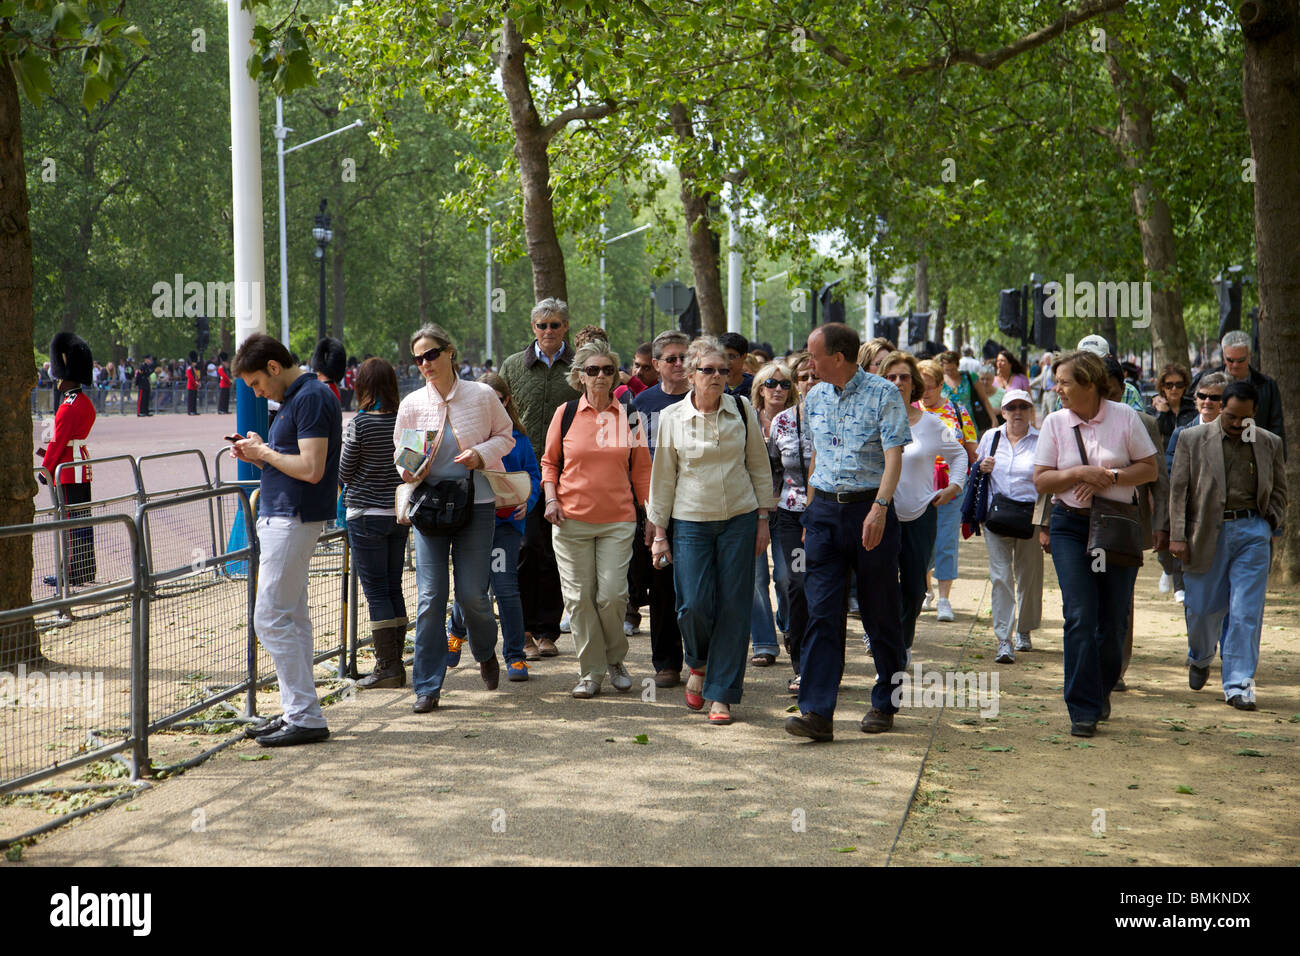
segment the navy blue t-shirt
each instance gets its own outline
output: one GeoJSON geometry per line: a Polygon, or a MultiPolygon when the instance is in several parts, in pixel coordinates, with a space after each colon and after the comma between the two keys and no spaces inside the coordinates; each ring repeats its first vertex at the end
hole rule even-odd
{"type": "Polygon", "coordinates": [[[658,383],[656,385],[643,390],[634,398],[633,406],[642,417],[650,453],[654,454],[654,438],[658,428],[659,414],[666,408],[684,399],[689,391],[674,395],[666,394],[658,383]]]}
{"type": "Polygon", "coordinates": [[[294,478],[263,462],[258,515],[287,517],[298,515],[304,523],[329,520],[336,516],[338,466],[341,450],[341,410],[339,402],[327,385],[310,373],[303,373],[289,386],[270,429],[267,444],[272,450],[289,455],[300,454],[299,441],[306,438],[327,438],[328,446],[325,472],[320,482],[313,484],[294,478]]]}

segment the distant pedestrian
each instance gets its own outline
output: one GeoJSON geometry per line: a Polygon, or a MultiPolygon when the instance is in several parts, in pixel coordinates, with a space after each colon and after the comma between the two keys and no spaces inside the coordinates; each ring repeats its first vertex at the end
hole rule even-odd
{"type": "MultiPolygon", "coordinates": [[[[69,519],[89,517],[92,498],[91,467],[75,464],[91,458],[86,442],[97,418],[93,403],[84,392],[93,383],[93,356],[87,343],[73,333],[61,332],[54,336],[50,346],[51,374],[59,400],[42,453],[42,465],[59,485],[61,502],[69,519]]],[[[97,573],[93,527],[81,527],[68,532],[66,555],[66,583],[74,588],[92,583],[97,573]]],[[[56,576],[45,577],[45,584],[52,586],[59,584],[56,576]]]]}
{"type": "Polygon", "coordinates": [[[233,384],[227,365],[228,359],[227,353],[221,352],[218,358],[217,374],[219,391],[218,404],[218,414],[230,414],[230,400],[233,384]]]}
{"type": "Polygon", "coordinates": [[[187,415],[194,416],[199,415],[198,406],[198,397],[200,385],[201,368],[198,353],[191,352],[185,367],[187,407],[187,415]]]}

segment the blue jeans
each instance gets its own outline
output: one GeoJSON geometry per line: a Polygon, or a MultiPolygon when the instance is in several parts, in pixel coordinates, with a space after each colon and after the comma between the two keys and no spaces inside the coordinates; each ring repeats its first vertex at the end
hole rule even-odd
{"type": "Polygon", "coordinates": [[[904,670],[905,656],[899,576],[900,524],[893,506],[888,507],[882,540],[869,552],[861,546],[862,525],[873,502],[840,503],[817,494],[802,516],[806,565],[804,586],[809,618],[800,653],[799,709],[804,713],[814,713],[829,720],[833,717],[845,658],[846,571],[856,577],[856,591],[863,628],[871,638],[871,650],[877,673],[871,699],[872,707],[890,715],[898,710],[891,699],[894,675],[904,670]]]}
{"type": "Polygon", "coordinates": [[[771,607],[767,553],[755,556],[753,576],[754,586],[752,594],[750,628],[753,654],[771,654],[775,657],[779,651],[779,645],[771,607]]]}
{"type": "Polygon", "coordinates": [[[697,522],[673,519],[672,557],[679,629],[683,639],[685,662],[693,669],[706,671],[702,696],[710,701],[732,704],[740,702],[746,663],[748,621],[735,610],[752,601],[757,515],[756,510],[722,521],[697,522]]]}
{"type": "Polygon", "coordinates": [[[787,651],[794,673],[800,673],[800,651],[807,624],[808,612],[804,589],[805,585],[803,531],[800,521],[802,513],[778,508],[771,513],[774,519],[773,536],[774,546],[789,574],[787,589],[789,605],[789,619],[787,651]]]}
{"type": "MultiPolygon", "coordinates": [[[[523,612],[517,573],[518,558],[523,538],[521,533],[512,525],[498,521],[494,534],[491,569],[491,586],[496,598],[503,648],[503,655],[507,663],[525,660],[523,612]]],[[[452,609],[449,630],[454,636],[464,639],[468,634],[461,606],[457,602],[452,609]]]]}
{"type": "Polygon", "coordinates": [[[1127,632],[1130,606],[1138,568],[1107,565],[1104,571],[1092,570],[1102,555],[1094,556],[1087,551],[1089,519],[1058,508],[1053,509],[1050,522],[1051,553],[1062,595],[1064,626],[1064,696],[1071,720],[1077,722],[1095,722],[1121,673],[1123,646],[1127,632]]]}
{"type": "Polygon", "coordinates": [[[928,565],[933,568],[935,581],[952,581],[958,577],[958,548],[960,536],[962,496],[959,495],[956,499],[942,506],[936,506],[937,522],[932,564],[928,565]]]}
{"type": "Polygon", "coordinates": [[[1263,516],[1224,521],[1212,565],[1205,574],[1183,573],[1186,594],[1184,607],[1189,641],[1188,663],[1207,667],[1213,660],[1217,646],[1221,641],[1222,681],[1225,699],[1240,695],[1249,701],[1255,699],[1254,674],[1257,667],[1267,580],[1271,561],[1270,528],[1263,516]]]}
{"type": "Polygon", "coordinates": [[[347,531],[352,557],[357,569],[359,580],[367,601],[371,626],[401,626],[404,630],[407,623],[407,612],[402,586],[402,580],[409,527],[397,523],[395,517],[367,515],[348,520],[347,531]]]}
{"type": "Polygon", "coordinates": [[[934,549],[938,508],[931,503],[922,514],[912,521],[900,522],[900,543],[899,576],[902,605],[904,645],[909,651],[913,646],[916,626],[926,595],[925,572],[931,561],[934,549]]]}
{"type": "Polygon", "coordinates": [[[447,650],[446,613],[450,556],[455,566],[455,596],[468,626],[470,646],[476,661],[486,661],[495,656],[496,628],[488,595],[496,508],[492,502],[472,505],[472,518],[467,526],[451,537],[432,537],[416,531],[415,540],[418,603],[413,670],[413,688],[416,695],[439,697],[445,675],[447,650]]]}

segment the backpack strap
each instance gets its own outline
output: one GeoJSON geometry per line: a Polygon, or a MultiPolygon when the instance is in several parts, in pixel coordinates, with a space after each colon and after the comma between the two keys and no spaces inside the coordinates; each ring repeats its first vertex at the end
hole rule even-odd
{"type": "Polygon", "coordinates": [[[563,470],[565,461],[563,441],[576,416],[578,400],[574,399],[565,404],[561,421],[560,444],[557,466],[557,485],[558,483],[558,476],[563,470]]]}

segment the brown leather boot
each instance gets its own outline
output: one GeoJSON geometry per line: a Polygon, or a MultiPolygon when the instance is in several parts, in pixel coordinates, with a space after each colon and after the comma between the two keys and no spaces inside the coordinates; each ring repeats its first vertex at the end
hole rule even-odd
{"type": "Polygon", "coordinates": [[[406,686],[406,674],[402,659],[402,653],[405,641],[405,625],[378,628],[374,630],[376,665],[373,673],[357,681],[356,686],[361,689],[400,688],[406,686]]]}

